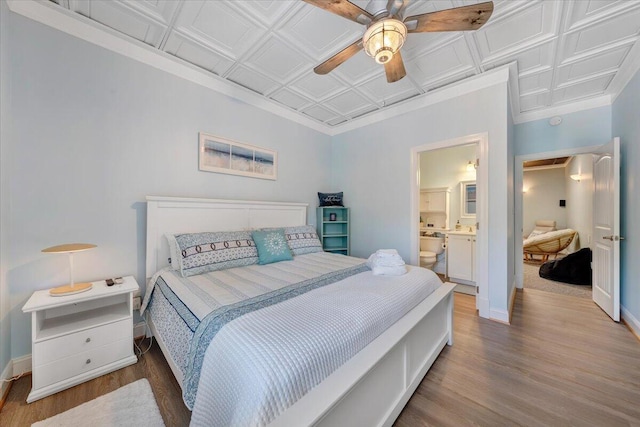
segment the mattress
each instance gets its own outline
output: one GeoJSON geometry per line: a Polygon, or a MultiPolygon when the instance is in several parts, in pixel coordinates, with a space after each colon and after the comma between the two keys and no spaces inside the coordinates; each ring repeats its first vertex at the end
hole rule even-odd
{"type": "Polygon", "coordinates": [[[158,275],[149,287],[145,300],[146,307],[152,293],[159,295],[158,301],[153,301],[150,310],[157,328],[170,349],[171,356],[184,373],[183,396],[188,407],[193,408],[192,425],[266,425],[434,291],[442,283],[432,271],[410,266],[408,274],[396,277],[375,276],[362,264],[365,260],[322,252],[297,257],[293,260],[262,266],[248,266],[183,278],[170,271],[165,271],[158,275]],[[215,333],[208,338],[206,330],[211,329],[210,317],[226,317],[230,307],[237,308],[258,300],[257,310],[243,311],[222,324],[214,326],[215,333]],[[281,294],[288,294],[292,288],[306,291],[281,300],[281,294]],[[184,340],[189,340],[189,350],[185,351],[184,340]],[[275,303],[263,304],[267,300],[275,299],[275,303]]]}

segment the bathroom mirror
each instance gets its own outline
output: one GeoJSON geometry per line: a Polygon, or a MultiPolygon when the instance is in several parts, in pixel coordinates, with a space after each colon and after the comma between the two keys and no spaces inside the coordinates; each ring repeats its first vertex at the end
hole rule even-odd
{"type": "Polygon", "coordinates": [[[460,218],[476,218],[476,181],[462,181],[460,184],[461,199],[461,203],[460,218]]]}

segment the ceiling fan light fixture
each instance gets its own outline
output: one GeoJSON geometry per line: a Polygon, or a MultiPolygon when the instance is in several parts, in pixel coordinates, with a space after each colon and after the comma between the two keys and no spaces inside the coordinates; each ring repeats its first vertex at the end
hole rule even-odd
{"type": "Polygon", "coordinates": [[[393,56],[403,45],[407,35],[407,29],[403,22],[392,18],[388,18],[374,23],[368,28],[363,37],[363,43],[365,52],[370,56],[374,58],[377,63],[384,64],[392,59],[393,56]]]}

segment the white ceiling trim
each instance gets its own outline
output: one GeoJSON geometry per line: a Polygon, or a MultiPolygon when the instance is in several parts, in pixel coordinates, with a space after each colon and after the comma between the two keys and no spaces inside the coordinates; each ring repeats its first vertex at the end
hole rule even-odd
{"type": "Polygon", "coordinates": [[[514,124],[518,124],[526,122],[534,121],[552,117],[559,115],[568,114],[576,112],[600,107],[604,106],[608,106],[612,104],[612,96],[608,94],[602,96],[574,102],[553,107],[546,108],[542,110],[530,111],[514,116],[514,124]]]}
{"type": "Polygon", "coordinates": [[[631,49],[626,60],[628,63],[626,67],[621,67],[610,84],[609,89],[611,93],[611,103],[613,103],[622,92],[631,79],[640,71],[640,43],[636,43],[631,49]]]}

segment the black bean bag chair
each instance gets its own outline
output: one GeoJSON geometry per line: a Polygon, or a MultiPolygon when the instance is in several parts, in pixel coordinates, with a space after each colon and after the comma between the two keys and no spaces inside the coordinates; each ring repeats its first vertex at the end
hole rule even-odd
{"type": "Polygon", "coordinates": [[[590,286],[592,285],[592,275],[591,264],[592,254],[590,248],[584,248],[559,260],[549,261],[542,264],[539,270],[539,276],[546,279],[572,284],[590,286]]]}

